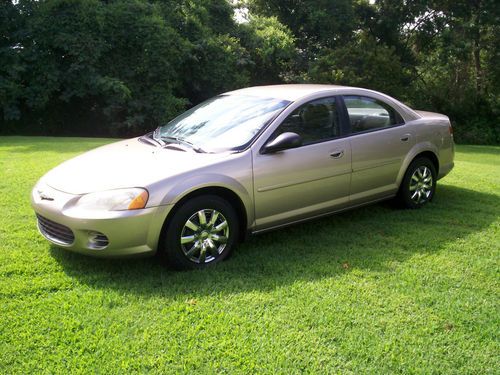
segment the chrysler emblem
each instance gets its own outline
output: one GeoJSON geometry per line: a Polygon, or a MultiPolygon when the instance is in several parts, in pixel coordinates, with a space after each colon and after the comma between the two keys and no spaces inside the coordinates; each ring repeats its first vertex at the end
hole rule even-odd
{"type": "Polygon", "coordinates": [[[45,200],[52,201],[55,199],[51,197],[46,194],[41,190],[39,190],[37,191],[41,200],[45,200]]]}

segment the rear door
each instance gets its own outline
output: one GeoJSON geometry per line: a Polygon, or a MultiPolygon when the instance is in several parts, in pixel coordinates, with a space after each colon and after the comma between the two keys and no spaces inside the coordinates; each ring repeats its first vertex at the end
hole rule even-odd
{"type": "Polygon", "coordinates": [[[391,106],[385,102],[368,96],[352,95],[344,95],[343,99],[350,132],[349,140],[352,153],[352,174],[350,190],[350,204],[357,204],[395,194],[398,188],[397,183],[397,177],[405,156],[416,142],[413,130],[405,124],[401,115],[391,106]]]}

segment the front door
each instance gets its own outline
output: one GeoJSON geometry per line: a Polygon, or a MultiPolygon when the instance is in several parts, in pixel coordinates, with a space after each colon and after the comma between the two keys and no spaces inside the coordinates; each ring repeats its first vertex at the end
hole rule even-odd
{"type": "Polygon", "coordinates": [[[341,130],[336,99],[332,97],[312,101],[300,107],[291,113],[274,132],[269,141],[285,132],[295,132],[303,138],[303,146],[269,154],[255,152],[253,157],[255,210],[256,222],[256,230],[265,229],[328,212],[346,206],[348,202],[351,171],[351,150],[349,141],[341,137],[341,130]]]}

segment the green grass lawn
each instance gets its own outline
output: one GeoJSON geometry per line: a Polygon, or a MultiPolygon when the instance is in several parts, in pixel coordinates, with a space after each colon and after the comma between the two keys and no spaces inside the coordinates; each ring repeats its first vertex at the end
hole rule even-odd
{"type": "Polygon", "coordinates": [[[456,168],[439,183],[434,201],[424,209],[412,211],[394,209],[386,202],[255,237],[239,247],[229,260],[210,270],[178,273],[163,268],[153,259],[131,260],[100,260],[76,255],[51,247],[38,233],[29,201],[30,190],[40,176],[60,162],[110,140],[67,138],[0,137],[0,373],[127,373],[132,372],[265,373],[498,373],[500,360],[499,322],[500,312],[500,147],[457,146],[456,168]]]}

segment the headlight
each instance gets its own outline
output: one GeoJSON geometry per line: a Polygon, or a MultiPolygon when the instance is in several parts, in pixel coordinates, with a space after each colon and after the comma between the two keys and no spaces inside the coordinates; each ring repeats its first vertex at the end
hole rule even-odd
{"type": "Polygon", "coordinates": [[[105,210],[112,211],[141,209],[145,207],[149,197],[147,190],[140,188],[130,188],[126,189],[119,189],[100,192],[91,193],[84,195],[76,202],[76,206],[82,209],[89,210],[105,210]]]}

